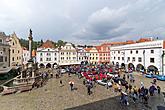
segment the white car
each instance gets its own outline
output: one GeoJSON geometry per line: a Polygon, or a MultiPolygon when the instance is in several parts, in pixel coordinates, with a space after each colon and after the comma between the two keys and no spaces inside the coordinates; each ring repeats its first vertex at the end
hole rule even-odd
{"type": "Polygon", "coordinates": [[[61,69],[60,71],[62,74],[67,72],[66,71],[65,69],[61,69]]]}
{"type": "Polygon", "coordinates": [[[107,86],[112,87],[112,83],[110,82],[104,82],[101,80],[97,80],[97,83],[104,86],[109,85],[107,86]]]}
{"type": "Polygon", "coordinates": [[[114,77],[118,77],[118,74],[112,74],[108,73],[107,75],[113,78],[114,77]]]}

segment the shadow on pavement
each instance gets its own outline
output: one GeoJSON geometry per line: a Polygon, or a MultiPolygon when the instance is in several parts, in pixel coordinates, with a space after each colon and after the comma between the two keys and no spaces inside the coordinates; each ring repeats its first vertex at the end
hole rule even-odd
{"type": "Polygon", "coordinates": [[[132,103],[134,102],[130,100],[129,103],[131,103],[127,106],[121,104],[120,101],[120,97],[119,96],[115,97],[114,97],[102,100],[87,104],[78,106],[76,107],[64,109],[67,110],[152,110],[150,106],[145,106],[144,104],[140,103],[132,103]]]}

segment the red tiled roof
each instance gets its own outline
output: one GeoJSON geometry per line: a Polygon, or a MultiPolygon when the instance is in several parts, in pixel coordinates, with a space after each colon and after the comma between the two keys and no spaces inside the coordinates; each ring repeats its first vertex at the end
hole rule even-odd
{"type": "Polygon", "coordinates": [[[101,46],[96,46],[94,47],[98,50],[96,51],[99,51],[101,50],[101,46]]]}
{"type": "Polygon", "coordinates": [[[147,42],[152,41],[151,38],[141,38],[137,41],[136,42],[136,43],[147,42]]]}
{"type": "Polygon", "coordinates": [[[85,49],[88,53],[91,49],[92,48],[85,48],[85,49]]]}
{"type": "Polygon", "coordinates": [[[48,40],[42,44],[43,45],[39,47],[41,48],[55,48],[55,47],[52,41],[48,40]]]}

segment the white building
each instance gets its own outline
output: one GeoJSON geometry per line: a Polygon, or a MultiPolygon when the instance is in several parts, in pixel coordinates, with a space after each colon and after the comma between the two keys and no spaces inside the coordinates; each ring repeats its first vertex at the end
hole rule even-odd
{"type": "Polygon", "coordinates": [[[27,65],[28,62],[30,58],[30,54],[29,50],[26,49],[28,48],[24,48],[22,49],[23,51],[23,65],[27,65]]]}
{"type": "Polygon", "coordinates": [[[36,61],[38,64],[39,69],[40,67],[44,67],[49,68],[54,67],[54,66],[59,64],[59,53],[58,49],[54,47],[53,43],[51,41],[47,40],[40,48],[37,48],[36,57],[36,61]]]}
{"type": "Polygon", "coordinates": [[[78,63],[85,62],[83,61],[88,61],[89,53],[83,48],[77,48],[77,52],[78,56],[77,59],[78,57],[78,63]]]}
{"type": "Polygon", "coordinates": [[[111,61],[113,63],[116,65],[119,65],[119,67],[125,67],[132,68],[136,70],[140,70],[147,69],[148,71],[152,71],[154,72],[156,71],[162,74],[163,68],[163,57],[162,57],[164,45],[165,43],[163,40],[157,40],[153,41],[140,43],[131,44],[120,46],[110,47],[111,61]]]}
{"type": "Polygon", "coordinates": [[[70,43],[66,43],[65,46],[63,46],[61,47],[59,52],[60,58],[59,66],[60,65],[69,65],[80,64],[77,59],[78,57],[76,48],[70,43]]]}

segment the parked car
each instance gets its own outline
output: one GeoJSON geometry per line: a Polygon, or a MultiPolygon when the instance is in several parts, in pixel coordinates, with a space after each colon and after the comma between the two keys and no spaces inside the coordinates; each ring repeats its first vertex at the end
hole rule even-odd
{"type": "Polygon", "coordinates": [[[105,81],[101,80],[97,80],[97,83],[104,86],[109,85],[107,86],[112,87],[112,83],[110,82],[105,81]]]}
{"type": "Polygon", "coordinates": [[[61,69],[61,73],[64,74],[62,73],[66,73],[66,69],[61,69]]]}
{"type": "Polygon", "coordinates": [[[150,78],[157,78],[157,75],[151,74],[149,73],[145,75],[145,77],[150,78]]]}
{"type": "Polygon", "coordinates": [[[158,75],[157,78],[158,80],[165,81],[165,76],[161,75],[158,75]]]}

